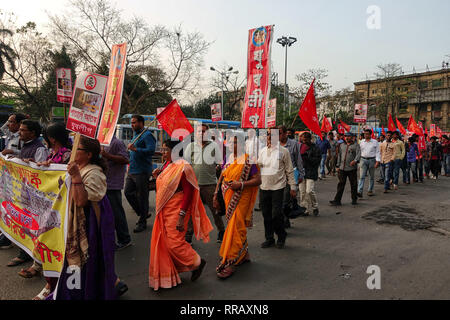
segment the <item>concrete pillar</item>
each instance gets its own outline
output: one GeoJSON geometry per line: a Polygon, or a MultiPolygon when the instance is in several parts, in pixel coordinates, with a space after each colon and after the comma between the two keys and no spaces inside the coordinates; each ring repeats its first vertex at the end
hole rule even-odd
{"type": "Polygon", "coordinates": [[[427,118],[426,116],[427,122],[426,120],[427,124],[427,127],[429,127],[432,122],[432,116],[431,118],[432,110],[432,106],[433,105],[429,104],[427,106],[427,118]]]}
{"type": "Polygon", "coordinates": [[[447,132],[449,129],[450,124],[449,121],[449,102],[444,102],[441,107],[442,122],[442,128],[446,130],[447,132]]]}

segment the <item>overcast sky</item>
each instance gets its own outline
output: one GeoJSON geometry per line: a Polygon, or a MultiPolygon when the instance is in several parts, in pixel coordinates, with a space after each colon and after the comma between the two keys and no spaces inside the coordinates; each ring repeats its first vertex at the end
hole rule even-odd
{"type": "MultiPolygon", "coordinates": [[[[450,0],[391,0],[387,1],[371,0],[309,1],[297,0],[272,1],[266,0],[254,1],[244,0],[116,0],[117,7],[121,8],[127,16],[136,15],[144,17],[150,24],[162,24],[170,27],[181,24],[186,30],[202,32],[206,40],[214,42],[205,58],[204,78],[211,77],[210,65],[220,67],[226,64],[239,71],[242,77],[246,74],[247,37],[248,29],[271,24],[275,24],[275,39],[284,35],[297,37],[298,41],[288,50],[288,83],[292,86],[296,86],[295,75],[305,71],[310,68],[326,68],[329,72],[328,81],[335,90],[347,87],[353,88],[353,82],[362,80],[373,75],[378,64],[394,62],[400,63],[405,71],[416,70],[424,70],[427,64],[431,68],[440,66],[446,55],[450,55],[450,0]],[[366,22],[370,15],[365,12],[370,5],[379,6],[381,22],[379,30],[370,30],[367,26],[366,22]]],[[[2,1],[1,10],[14,12],[24,22],[31,20],[43,25],[48,22],[46,12],[58,13],[65,8],[66,1],[36,0],[2,1]]],[[[280,82],[284,82],[284,49],[274,41],[272,48],[273,71],[278,72],[280,82]]]]}

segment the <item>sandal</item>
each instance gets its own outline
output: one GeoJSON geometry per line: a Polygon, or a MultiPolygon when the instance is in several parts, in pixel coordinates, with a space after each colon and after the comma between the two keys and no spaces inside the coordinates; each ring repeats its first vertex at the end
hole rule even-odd
{"type": "Polygon", "coordinates": [[[196,270],[192,271],[191,281],[196,281],[200,276],[206,264],[206,261],[203,259],[201,259],[201,262],[199,266],[196,270]]]}
{"type": "Polygon", "coordinates": [[[46,300],[46,298],[51,294],[50,289],[46,288],[48,287],[46,285],[39,294],[32,299],[33,300],[46,300]]]}
{"type": "Polygon", "coordinates": [[[17,266],[29,261],[30,260],[24,260],[17,257],[15,258],[13,258],[7,265],[8,267],[12,267],[17,266]]]}
{"type": "Polygon", "coordinates": [[[232,266],[224,268],[221,272],[219,272],[218,271],[217,276],[222,279],[225,279],[230,277],[235,271],[235,270],[232,266]]]}
{"type": "Polygon", "coordinates": [[[24,278],[32,278],[40,275],[40,271],[35,270],[35,269],[31,267],[27,269],[22,269],[18,274],[24,278]]]}

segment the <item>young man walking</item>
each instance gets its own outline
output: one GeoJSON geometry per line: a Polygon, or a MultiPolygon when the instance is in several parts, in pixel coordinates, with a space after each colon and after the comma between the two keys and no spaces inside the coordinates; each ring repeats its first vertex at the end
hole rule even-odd
{"type": "Polygon", "coordinates": [[[360,160],[361,155],[361,151],[358,143],[354,142],[353,134],[349,132],[345,134],[346,144],[341,146],[339,150],[338,158],[337,163],[337,167],[339,182],[337,187],[337,191],[334,200],[329,201],[331,205],[337,206],[341,205],[341,201],[345,187],[347,177],[349,181],[351,189],[352,205],[357,205],[357,165],[360,160]]]}
{"type": "Polygon", "coordinates": [[[371,138],[372,134],[372,129],[364,129],[364,138],[359,144],[361,151],[360,178],[358,188],[358,197],[362,198],[366,174],[369,172],[370,181],[367,195],[372,196],[374,195],[373,191],[374,187],[375,175],[375,169],[378,168],[380,161],[380,153],[379,144],[377,140],[371,138]]]}

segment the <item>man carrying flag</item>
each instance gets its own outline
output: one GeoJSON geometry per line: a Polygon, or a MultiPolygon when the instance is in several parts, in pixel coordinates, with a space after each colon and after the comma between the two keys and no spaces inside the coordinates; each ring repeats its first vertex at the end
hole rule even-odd
{"type": "Polygon", "coordinates": [[[309,88],[302,104],[298,113],[301,119],[310,130],[321,138],[321,130],[317,116],[316,103],[314,92],[314,86],[315,78],[314,78],[309,88]]]}

